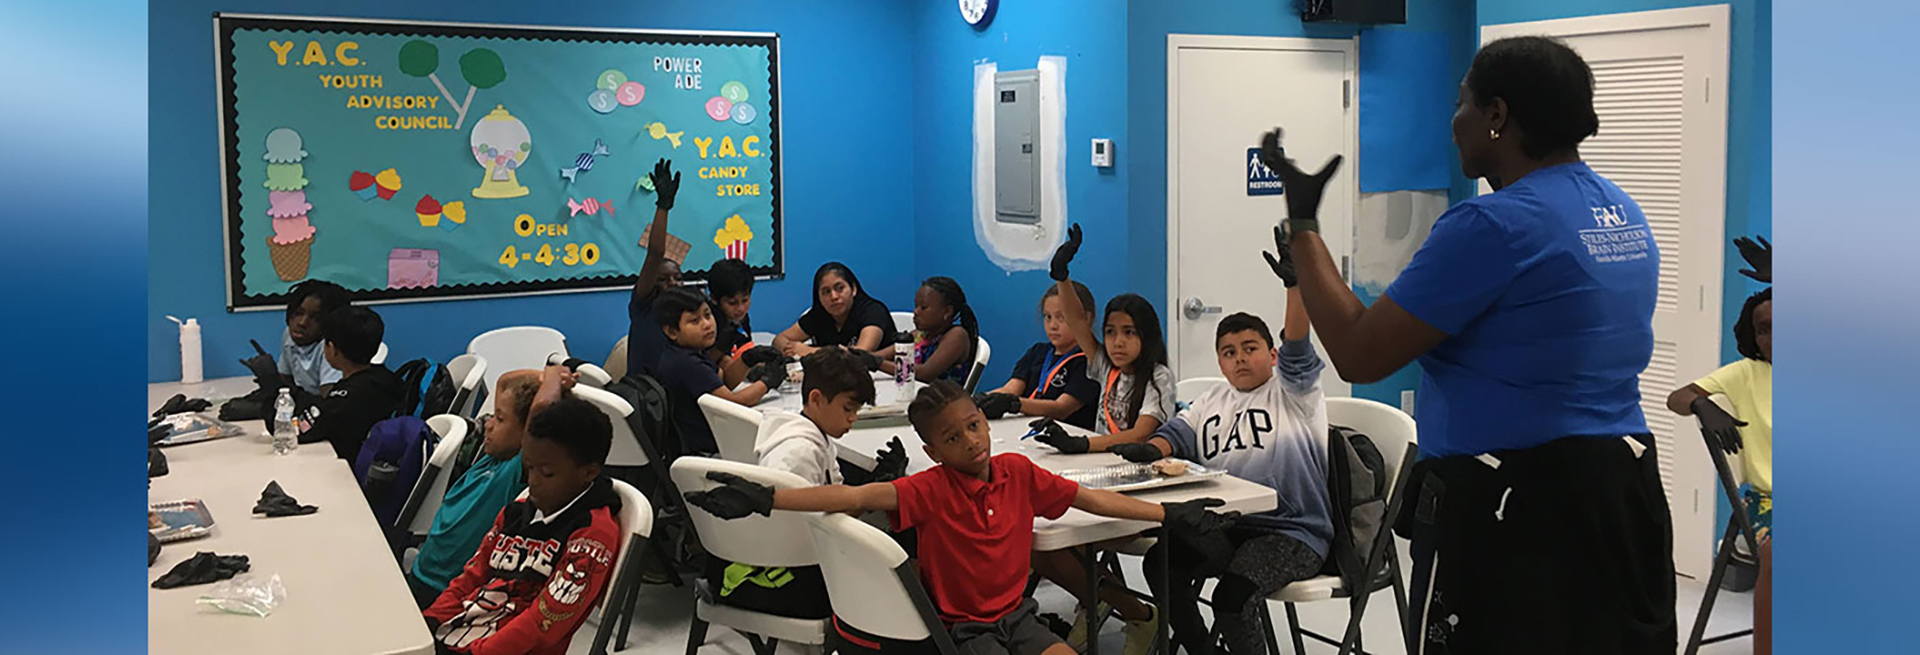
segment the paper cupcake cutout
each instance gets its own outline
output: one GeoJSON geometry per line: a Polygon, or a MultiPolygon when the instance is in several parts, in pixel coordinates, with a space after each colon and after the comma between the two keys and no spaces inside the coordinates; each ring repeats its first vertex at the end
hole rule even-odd
{"type": "Polygon", "coordinates": [[[402,186],[401,177],[394,168],[388,168],[375,175],[375,183],[378,190],[377,194],[381,199],[390,200],[402,186]]]}
{"type": "Polygon", "coordinates": [[[424,195],[416,205],[415,211],[421,225],[427,227],[437,226],[443,214],[443,206],[430,195],[424,195]]]}
{"type": "Polygon", "coordinates": [[[363,201],[367,201],[376,197],[377,191],[374,175],[361,171],[354,171],[350,176],[348,184],[351,191],[363,201]]]}

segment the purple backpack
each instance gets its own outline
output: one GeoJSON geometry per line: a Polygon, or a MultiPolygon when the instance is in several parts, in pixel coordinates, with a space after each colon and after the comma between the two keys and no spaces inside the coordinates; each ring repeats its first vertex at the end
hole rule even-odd
{"type": "Polygon", "coordinates": [[[438,436],[417,416],[402,416],[375,423],[352,468],[354,475],[366,493],[374,515],[383,529],[391,530],[438,440],[438,436]]]}

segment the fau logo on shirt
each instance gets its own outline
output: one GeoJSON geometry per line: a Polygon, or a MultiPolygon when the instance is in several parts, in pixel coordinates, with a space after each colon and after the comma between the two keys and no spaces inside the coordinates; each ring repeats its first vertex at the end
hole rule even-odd
{"type": "Polygon", "coordinates": [[[1203,459],[1210,460],[1227,451],[1267,448],[1262,437],[1273,432],[1273,422],[1269,411],[1261,408],[1251,408],[1233,416],[1230,431],[1222,438],[1220,426],[1222,415],[1209,416],[1203,423],[1197,440],[1203,453],[1203,459]],[[1247,428],[1243,436],[1243,424],[1247,428]]]}
{"type": "Polygon", "coordinates": [[[535,571],[543,580],[552,574],[552,559],[560,550],[563,544],[557,540],[536,540],[518,536],[502,535],[489,558],[489,564],[494,570],[506,573],[528,570],[535,571]]]}
{"type": "Polygon", "coordinates": [[[1618,204],[1608,206],[1591,208],[1596,223],[1596,227],[1603,228],[1621,227],[1627,225],[1626,219],[1622,216],[1623,206],[1618,204]]]}

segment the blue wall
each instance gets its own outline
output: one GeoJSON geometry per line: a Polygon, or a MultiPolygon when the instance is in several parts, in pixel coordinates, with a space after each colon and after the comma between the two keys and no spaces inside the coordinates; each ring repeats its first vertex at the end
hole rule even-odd
{"type": "MultiPolygon", "coordinates": [[[[808,306],[807,289],[814,266],[833,258],[848,262],[879,299],[909,306],[916,278],[910,248],[853,248],[854,239],[881,236],[898,244],[913,238],[913,172],[910,4],[885,0],[798,3],[763,0],[622,2],[613,0],[553,3],[486,0],[458,3],[380,0],[340,0],[322,8],[292,0],[185,0],[151,13],[149,26],[150,144],[148,380],[178,380],[177,329],[162,315],[197,316],[202,321],[206,375],[210,378],[245,374],[236,360],[251,353],[249,337],[273,348],[284,324],[281,312],[225,313],[219,168],[211,15],[215,11],[625,28],[698,29],[777,32],[782,36],[784,199],[789,280],[760,284],[753,314],[760,330],[779,331],[808,306]]],[[[463,351],[470,337],[498,326],[541,323],[562,330],[576,355],[601,360],[627,331],[626,291],[376,306],[387,323],[387,340],[396,361],[422,356],[445,360],[463,351]]]]}
{"type": "MultiPolygon", "coordinates": [[[[1009,377],[1014,362],[1029,345],[1044,340],[1037,307],[1041,296],[1052,281],[1044,270],[1008,274],[989,261],[977,244],[973,231],[971,177],[973,67],[977,61],[992,61],[1003,71],[1035,68],[1041,55],[1066,58],[1065,178],[1068,220],[1082,224],[1086,240],[1072,273],[1090,287],[1100,301],[1131,290],[1158,298],[1129,280],[1128,242],[1126,161],[1132,156],[1126,139],[1128,71],[1124,5],[1102,0],[1063,0],[1051,2],[1003,2],[990,26],[979,31],[963,22],[951,3],[923,2],[915,18],[913,63],[915,264],[916,280],[937,274],[955,278],[965,290],[995,354],[983,379],[983,388],[994,388],[1009,377]],[[1100,170],[1090,165],[1091,138],[1115,138],[1116,167],[1100,170]]],[[[910,311],[910,301],[896,308],[910,311]]]]}
{"type": "Polygon", "coordinates": [[[1567,0],[1547,3],[1524,0],[1478,0],[1478,24],[1487,25],[1729,3],[1731,16],[1729,74],[1727,200],[1725,232],[1728,242],[1724,253],[1722,362],[1739,358],[1731,330],[1746,298],[1763,287],[1736,272],[1745,266],[1730,240],[1741,235],[1772,235],[1771,211],[1772,93],[1771,1],[1767,0],[1734,0],[1730,2],[1697,0],[1567,0]]]}

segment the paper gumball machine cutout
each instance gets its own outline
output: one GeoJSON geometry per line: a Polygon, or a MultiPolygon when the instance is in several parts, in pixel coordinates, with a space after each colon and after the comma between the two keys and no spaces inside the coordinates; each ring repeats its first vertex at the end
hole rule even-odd
{"type": "Polygon", "coordinates": [[[500,104],[477,123],[471,134],[470,143],[475,160],[486,169],[480,186],[472,191],[473,197],[485,199],[500,199],[526,196],[530,191],[517,182],[517,168],[526,161],[531,146],[529,133],[524,123],[514,117],[500,104]]]}

